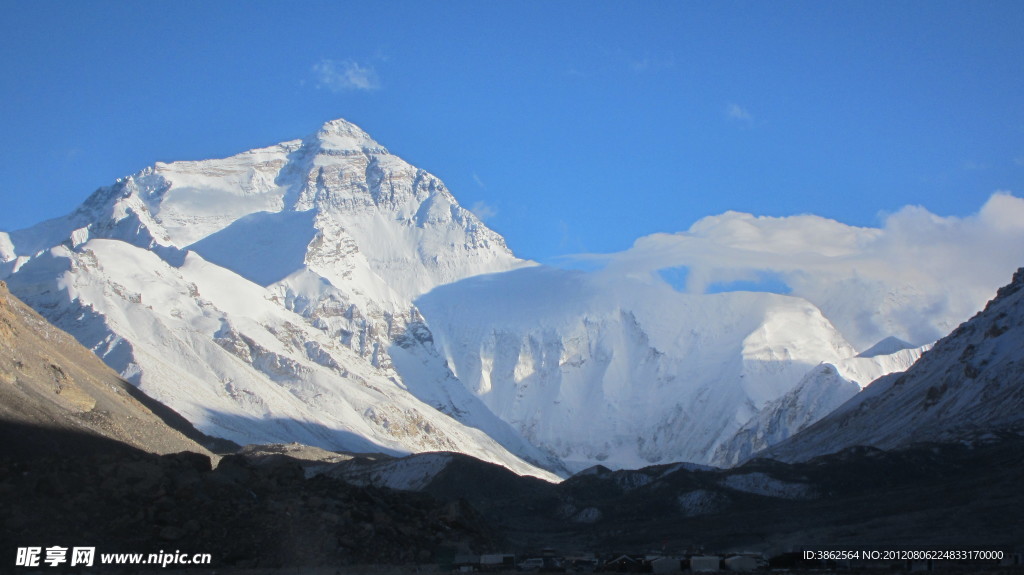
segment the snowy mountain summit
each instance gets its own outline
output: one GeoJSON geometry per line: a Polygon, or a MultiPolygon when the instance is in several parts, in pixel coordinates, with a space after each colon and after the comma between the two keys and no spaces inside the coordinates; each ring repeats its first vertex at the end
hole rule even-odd
{"type": "Polygon", "coordinates": [[[399,453],[429,450],[461,451],[527,473],[554,478],[490,439],[495,436],[526,457],[553,468],[558,464],[526,443],[453,384],[441,359],[431,354],[430,335],[411,299],[435,286],[477,274],[498,272],[525,265],[511,254],[502,239],[456,202],[440,180],[392,155],[355,125],[340,120],[326,123],[315,135],[219,160],[157,164],[97,191],[71,214],[14,233],[0,233],[0,275],[7,278],[12,291],[77,338],[128,379],[205,430],[240,443],[297,441],[337,449],[399,453]],[[414,357],[424,375],[399,374],[394,355],[414,357]]]}
{"type": "MultiPolygon", "coordinates": [[[[97,191],[71,214],[0,236],[0,274],[15,294],[84,344],[127,379],[183,415],[204,432],[243,443],[296,441],[330,449],[392,453],[455,451],[548,479],[596,464],[626,467],[681,460],[705,463],[747,423],[790,402],[778,402],[822,362],[840,366],[835,377],[817,378],[807,393],[834,398],[855,392],[868,381],[850,382],[856,373],[878,375],[907,367],[914,357],[891,342],[862,358],[815,306],[800,298],[764,293],[684,295],[659,282],[545,268],[516,258],[499,236],[458,203],[439,179],[393,155],[354,124],[335,119],[312,136],[216,160],[158,163],[97,191]]],[[[803,427],[828,413],[823,402],[797,417],[803,427]]],[[[796,429],[775,425],[766,437],[779,442],[796,429]]]]}

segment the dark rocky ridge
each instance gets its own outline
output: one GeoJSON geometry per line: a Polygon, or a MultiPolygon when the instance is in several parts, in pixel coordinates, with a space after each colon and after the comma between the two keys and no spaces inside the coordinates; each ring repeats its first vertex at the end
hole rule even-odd
{"type": "Polygon", "coordinates": [[[440,503],[429,495],[368,487],[356,487],[328,477],[306,479],[298,463],[283,461],[257,468],[240,455],[225,456],[213,470],[208,457],[193,453],[162,455],[110,452],[89,456],[0,461],[0,500],[5,511],[0,530],[4,557],[14,557],[17,546],[94,546],[98,553],[153,553],[178,550],[191,554],[211,553],[214,568],[266,568],[336,566],[355,564],[412,564],[437,562],[439,554],[487,550],[498,546],[496,537],[471,507],[461,502],[440,503]]]}
{"type": "Polygon", "coordinates": [[[1024,505],[1019,479],[1024,476],[1024,431],[1007,431],[998,435],[987,435],[971,444],[919,444],[893,452],[859,447],[796,464],[757,459],[729,470],[677,465],[666,465],[623,471],[595,470],[554,485],[516,476],[505,469],[465,457],[447,468],[422,490],[448,501],[463,497],[506,539],[511,550],[526,552],[552,547],[566,553],[678,551],[701,548],[718,552],[755,551],[771,556],[812,546],[823,548],[882,547],[1023,550],[1024,524],[1012,511],[1024,505]]]}

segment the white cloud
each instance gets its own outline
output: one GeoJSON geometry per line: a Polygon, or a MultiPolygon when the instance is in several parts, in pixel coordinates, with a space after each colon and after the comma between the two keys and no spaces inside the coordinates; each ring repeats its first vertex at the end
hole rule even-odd
{"type": "Polygon", "coordinates": [[[754,119],[752,114],[745,108],[735,103],[730,103],[726,108],[726,116],[731,120],[743,122],[750,122],[754,119]]]}
{"type": "MultiPolygon", "coordinates": [[[[582,252],[586,250],[584,243],[580,235],[572,229],[569,223],[564,220],[559,220],[558,224],[559,242],[559,249],[565,251],[575,251],[582,252]]],[[[567,256],[564,260],[581,259],[589,259],[585,257],[571,256],[567,256]]]]}
{"type": "Polygon", "coordinates": [[[625,65],[631,71],[638,74],[655,73],[674,68],[676,65],[676,58],[674,52],[648,53],[640,54],[622,49],[618,49],[609,52],[617,66],[625,65]]]}
{"type": "Polygon", "coordinates": [[[319,87],[325,88],[337,93],[349,91],[372,91],[380,88],[380,82],[376,71],[371,65],[363,65],[352,60],[339,61],[324,59],[313,66],[312,70],[316,76],[319,87]]]}
{"type": "Polygon", "coordinates": [[[484,183],[477,173],[473,172],[472,177],[475,183],[482,189],[486,189],[486,185],[484,183]]]}
{"type": "Polygon", "coordinates": [[[770,277],[785,282],[794,296],[802,297],[817,305],[856,347],[864,348],[891,334],[919,344],[939,338],[982,308],[998,287],[1008,282],[1014,270],[1024,265],[1024,200],[1004,192],[993,194],[977,214],[964,218],[938,216],[921,207],[907,207],[886,217],[881,228],[856,227],[813,215],[782,217],[759,217],[733,211],[699,220],[688,231],[675,234],[655,234],[638,239],[630,250],[603,256],[583,256],[607,261],[604,273],[639,275],[656,278],[657,270],[687,267],[687,291],[701,293],[716,284],[770,277]]]}
{"type": "Polygon", "coordinates": [[[649,57],[645,57],[640,59],[633,59],[629,61],[629,65],[631,69],[635,72],[644,72],[650,70],[654,65],[653,61],[649,57]]]}
{"type": "Polygon", "coordinates": [[[471,206],[470,211],[478,218],[482,221],[486,221],[496,216],[498,212],[496,208],[483,201],[477,201],[471,206]]]}

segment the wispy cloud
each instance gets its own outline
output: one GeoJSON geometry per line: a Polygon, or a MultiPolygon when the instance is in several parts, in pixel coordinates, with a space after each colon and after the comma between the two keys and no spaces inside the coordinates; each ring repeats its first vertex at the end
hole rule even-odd
{"type": "MultiPolygon", "coordinates": [[[[560,238],[559,243],[559,249],[563,251],[573,251],[582,252],[587,250],[581,237],[570,227],[569,223],[564,220],[559,220],[558,225],[558,229],[560,238]]],[[[570,257],[564,259],[575,259],[570,257]]],[[[585,258],[574,258],[577,259],[587,259],[585,258]]]]}
{"type": "Polygon", "coordinates": [[[324,59],[313,65],[312,70],[316,77],[318,86],[336,93],[352,91],[371,91],[379,89],[381,85],[377,72],[371,65],[359,63],[353,60],[336,60],[324,59]]]}
{"type": "Polygon", "coordinates": [[[472,177],[475,183],[482,189],[486,189],[486,185],[485,184],[482,180],[477,173],[473,172],[472,177]]]}
{"type": "Polygon", "coordinates": [[[675,54],[671,52],[652,53],[648,52],[641,53],[621,48],[613,48],[603,50],[608,57],[607,63],[613,64],[613,71],[620,71],[623,66],[634,73],[640,74],[657,72],[670,69],[676,66],[675,54]]]}
{"type": "Polygon", "coordinates": [[[754,116],[749,111],[749,110],[735,103],[731,103],[727,105],[725,113],[727,118],[733,121],[742,122],[751,122],[754,120],[754,116]]]}
{"type": "Polygon", "coordinates": [[[498,209],[483,201],[476,201],[470,208],[470,210],[476,217],[485,222],[498,214],[498,209]]]}
{"type": "Polygon", "coordinates": [[[886,217],[881,228],[855,227],[817,216],[763,217],[735,212],[704,218],[680,234],[656,234],[638,239],[630,250],[608,255],[583,257],[606,261],[603,273],[637,275],[659,281],[658,269],[687,268],[687,291],[703,294],[710,286],[739,281],[780,280],[790,288],[791,294],[812,301],[856,346],[865,347],[891,334],[919,344],[941,337],[978,310],[1024,261],[1024,199],[998,192],[974,215],[966,217],[940,217],[921,207],[907,207],[886,217]]]}
{"type": "Polygon", "coordinates": [[[656,56],[646,55],[641,58],[627,58],[627,62],[629,66],[633,71],[638,73],[655,71],[669,69],[675,67],[675,58],[672,53],[656,56]]]}

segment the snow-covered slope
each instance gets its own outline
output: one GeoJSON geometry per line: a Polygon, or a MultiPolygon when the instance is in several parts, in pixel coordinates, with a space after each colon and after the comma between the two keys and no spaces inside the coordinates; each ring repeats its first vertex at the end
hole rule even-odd
{"type": "Polygon", "coordinates": [[[382,458],[378,460],[368,459],[356,459],[324,467],[318,471],[326,476],[340,478],[351,484],[360,485],[371,485],[409,491],[420,491],[427,485],[452,462],[454,454],[445,452],[427,452],[394,459],[382,458]]]}
{"type": "Polygon", "coordinates": [[[766,293],[682,294],[661,283],[537,267],[503,273],[475,277],[437,288],[417,300],[439,347],[457,377],[494,412],[534,444],[554,453],[576,471],[598,463],[611,467],[640,467],[659,462],[681,461],[708,462],[720,444],[731,437],[759,409],[788,392],[811,369],[823,361],[835,363],[857,354],[815,307],[802,299],[766,293]]]}
{"type": "Polygon", "coordinates": [[[1024,421],[1024,268],[1014,275],[1012,283],[1002,288],[986,308],[940,341],[907,371],[881,378],[829,415],[800,433],[758,455],[786,461],[798,461],[859,445],[890,449],[924,441],[952,441],[975,438],[986,433],[1008,429],[1020,429],[1024,421]]]}
{"type": "Polygon", "coordinates": [[[176,409],[203,430],[241,443],[298,441],[334,449],[399,453],[444,450],[458,451],[553,480],[555,476],[521,460],[525,457],[553,469],[558,465],[526,442],[467,393],[461,392],[437,355],[412,299],[437,285],[480,273],[506,270],[526,265],[511,254],[500,237],[460,206],[437,178],[393,156],[358,128],[341,120],[327,123],[315,136],[218,160],[158,164],[96,192],[72,214],[0,237],[0,271],[15,292],[152,396],[176,409]],[[392,358],[416,367],[403,374],[392,358]]]}
{"type": "Polygon", "coordinates": [[[712,463],[719,466],[728,467],[741,463],[762,450],[783,441],[827,415],[879,377],[908,369],[931,345],[911,349],[894,338],[887,338],[856,357],[842,359],[835,363],[823,363],[808,372],[794,388],[781,397],[768,403],[731,438],[716,450],[712,463]]]}

